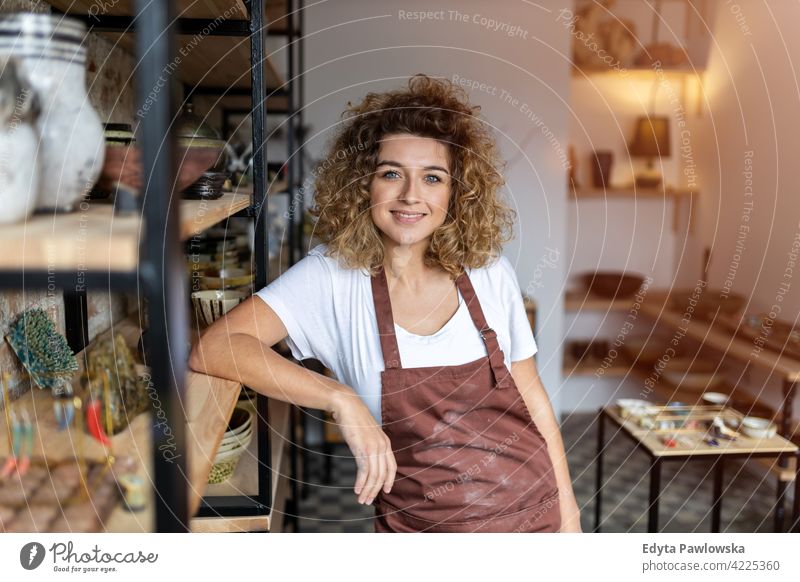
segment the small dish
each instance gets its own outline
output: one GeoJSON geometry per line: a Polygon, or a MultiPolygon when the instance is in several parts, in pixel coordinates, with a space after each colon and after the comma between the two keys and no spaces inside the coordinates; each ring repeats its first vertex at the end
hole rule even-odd
{"type": "Polygon", "coordinates": [[[729,396],[726,394],[718,392],[704,392],[701,397],[703,401],[709,404],[716,405],[724,405],[729,401],[729,396]]]}
{"type": "Polygon", "coordinates": [[[749,437],[759,439],[766,439],[774,437],[777,432],[777,425],[768,419],[748,416],[743,418],[739,428],[743,433],[749,437]]]}

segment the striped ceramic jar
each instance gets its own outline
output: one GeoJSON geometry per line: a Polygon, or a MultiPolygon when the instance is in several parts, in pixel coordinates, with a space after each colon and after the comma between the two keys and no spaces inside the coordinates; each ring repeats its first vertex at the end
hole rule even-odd
{"type": "Polygon", "coordinates": [[[102,125],[88,98],[85,80],[86,65],[85,26],[80,20],[55,15],[28,13],[16,13],[0,16],[0,55],[16,56],[39,99],[41,108],[36,125],[40,137],[39,160],[41,173],[37,210],[72,211],[94,185],[102,167],[104,155],[104,138],[102,125]]]}

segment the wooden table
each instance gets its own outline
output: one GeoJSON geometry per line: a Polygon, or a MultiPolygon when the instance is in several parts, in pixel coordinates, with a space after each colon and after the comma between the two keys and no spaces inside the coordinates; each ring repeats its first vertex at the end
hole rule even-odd
{"type": "MultiPolygon", "coordinates": [[[[785,460],[795,456],[800,462],[800,448],[780,435],[767,439],[750,439],[742,436],[734,442],[720,441],[721,447],[715,447],[700,441],[690,447],[680,444],[672,449],[662,443],[658,434],[652,430],[641,428],[632,417],[622,419],[616,406],[607,406],[600,409],[598,414],[597,465],[595,489],[596,498],[594,531],[599,533],[602,511],[603,457],[605,449],[605,425],[607,419],[640,450],[646,453],[650,460],[649,476],[650,480],[648,533],[658,532],[659,502],[661,487],[661,469],[664,462],[670,460],[693,461],[712,461],[714,466],[711,532],[719,532],[722,501],[722,484],[725,459],[770,457],[785,460]]],[[[788,482],[779,480],[774,519],[775,532],[782,532],[784,528],[784,507],[788,482]]],[[[798,472],[795,479],[795,492],[790,531],[800,532],[800,463],[797,462],[798,472]]]]}

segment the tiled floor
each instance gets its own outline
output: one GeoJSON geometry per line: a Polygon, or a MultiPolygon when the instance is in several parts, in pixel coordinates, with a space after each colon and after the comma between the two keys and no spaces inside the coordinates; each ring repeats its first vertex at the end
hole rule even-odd
{"type": "MultiPolygon", "coordinates": [[[[308,496],[300,501],[299,532],[372,532],[373,507],[358,504],[352,489],[355,478],[355,465],[345,444],[334,448],[331,483],[322,484],[323,454],[310,453],[308,496]]],[[[646,532],[649,483],[647,476],[648,458],[642,452],[634,452],[631,442],[618,434],[611,442],[607,450],[604,463],[606,483],[603,492],[603,532],[646,532]]],[[[676,463],[665,463],[662,473],[663,492],[660,503],[660,529],[666,532],[710,532],[710,506],[712,491],[710,467],[703,462],[676,463]]],[[[775,479],[765,473],[759,476],[741,470],[741,464],[728,461],[726,468],[722,517],[722,532],[772,532],[775,494],[775,479]]],[[[585,532],[593,529],[596,434],[594,415],[576,415],[566,418],[562,431],[575,492],[582,510],[582,525],[585,532]]],[[[791,508],[787,502],[787,524],[791,508]]],[[[607,442],[611,430],[607,423],[607,442]]]]}

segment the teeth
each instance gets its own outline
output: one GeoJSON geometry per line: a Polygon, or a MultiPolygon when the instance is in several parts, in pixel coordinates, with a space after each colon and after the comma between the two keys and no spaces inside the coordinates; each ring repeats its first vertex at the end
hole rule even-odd
{"type": "Polygon", "coordinates": [[[393,211],[397,214],[403,217],[410,218],[418,217],[423,215],[420,213],[410,214],[397,211],[393,211]]]}

